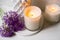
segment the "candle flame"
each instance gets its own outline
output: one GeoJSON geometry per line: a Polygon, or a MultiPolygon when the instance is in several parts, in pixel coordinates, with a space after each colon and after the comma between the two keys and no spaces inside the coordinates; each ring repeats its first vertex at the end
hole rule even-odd
{"type": "Polygon", "coordinates": [[[53,7],[49,7],[49,11],[52,12],[56,12],[57,10],[57,8],[53,7]]]}
{"type": "Polygon", "coordinates": [[[36,16],[32,13],[28,13],[30,14],[28,16],[32,18],[36,16]]]}

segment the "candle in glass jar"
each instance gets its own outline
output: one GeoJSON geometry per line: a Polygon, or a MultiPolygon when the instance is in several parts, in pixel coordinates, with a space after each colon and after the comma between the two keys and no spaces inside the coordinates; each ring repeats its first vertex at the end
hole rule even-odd
{"type": "Polygon", "coordinates": [[[47,5],[45,10],[45,14],[44,14],[46,19],[49,21],[54,22],[58,22],[59,20],[60,9],[59,5],[55,4],[49,4],[51,5],[47,5]]]}
{"type": "Polygon", "coordinates": [[[24,16],[25,24],[26,28],[33,31],[38,29],[40,27],[41,29],[43,22],[43,20],[40,8],[39,8],[35,6],[31,6],[27,7],[24,11],[24,16]]]}

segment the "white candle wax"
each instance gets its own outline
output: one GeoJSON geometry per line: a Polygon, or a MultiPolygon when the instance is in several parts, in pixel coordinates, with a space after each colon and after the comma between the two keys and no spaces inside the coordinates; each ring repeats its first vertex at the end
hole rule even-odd
{"type": "Polygon", "coordinates": [[[55,4],[49,4],[51,5],[47,5],[45,10],[45,14],[44,14],[46,19],[52,22],[58,22],[59,20],[60,9],[59,5],[55,4]]]}
{"type": "Polygon", "coordinates": [[[24,11],[24,15],[25,23],[26,28],[30,30],[37,30],[38,28],[42,26],[42,20],[43,22],[42,18],[43,19],[42,17],[40,8],[39,8],[35,6],[31,6],[27,7],[24,11]]]}

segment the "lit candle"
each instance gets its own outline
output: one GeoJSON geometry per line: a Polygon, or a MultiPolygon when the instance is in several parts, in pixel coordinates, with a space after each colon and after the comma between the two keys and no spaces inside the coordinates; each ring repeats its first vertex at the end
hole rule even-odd
{"type": "Polygon", "coordinates": [[[33,31],[38,29],[40,27],[41,29],[43,22],[43,18],[42,17],[40,8],[39,8],[35,6],[31,6],[27,7],[24,11],[24,16],[25,24],[26,28],[33,31]]]}
{"type": "Polygon", "coordinates": [[[59,20],[60,9],[59,5],[55,4],[49,4],[51,5],[47,5],[45,10],[45,14],[44,14],[46,19],[51,22],[58,22],[59,20]]]}

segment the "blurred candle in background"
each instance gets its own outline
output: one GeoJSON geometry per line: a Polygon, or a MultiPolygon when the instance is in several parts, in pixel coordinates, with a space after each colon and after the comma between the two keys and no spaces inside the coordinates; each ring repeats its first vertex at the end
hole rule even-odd
{"type": "Polygon", "coordinates": [[[37,6],[41,8],[43,12],[44,10],[45,12],[45,6],[48,4],[56,4],[60,5],[60,0],[31,0],[31,5],[37,6]]]}
{"type": "Polygon", "coordinates": [[[45,11],[45,15],[44,13],[46,19],[52,22],[58,22],[59,20],[60,8],[60,6],[56,4],[48,4],[50,5],[46,5],[45,11]]]}
{"type": "Polygon", "coordinates": [[[35,6],[31,6],[27,7],[24,11],[24,16],[25,24],[26,28],[33,31],[38,29],[42,27],[43,21],[42,14],[40,13],[42,13],[40,8],[39,8],[35,6]]]}

